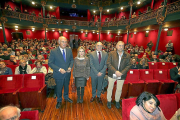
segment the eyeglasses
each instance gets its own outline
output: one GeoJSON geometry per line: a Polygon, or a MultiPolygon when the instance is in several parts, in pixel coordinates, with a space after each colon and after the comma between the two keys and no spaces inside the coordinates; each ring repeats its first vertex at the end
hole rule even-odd
{"type": "Polygon", "coordinates": [[[19,117],[18,116],[14,116],[8,119],[5,120],[15,120],[19,117]]]}

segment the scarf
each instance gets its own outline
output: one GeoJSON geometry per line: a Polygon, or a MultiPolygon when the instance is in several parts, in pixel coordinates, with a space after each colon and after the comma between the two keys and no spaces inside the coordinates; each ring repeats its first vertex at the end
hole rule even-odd
{"type": "Polygon", "coordinates": [[[27,71],[27,66],[26,64],[24,68],[21,66],[19,66],[20,75],[21,74],[27,74],[27,73],[26,69],[27,71]]]}

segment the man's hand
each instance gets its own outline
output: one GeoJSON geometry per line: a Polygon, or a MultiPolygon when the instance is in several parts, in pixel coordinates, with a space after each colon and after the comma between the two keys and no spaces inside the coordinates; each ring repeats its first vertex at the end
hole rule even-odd
{"type": "Polygon", "coordinates": [[[65,70],[61,68],[60,71],[61,74],[63,74],[67,72],[65,70]]]}
{"type": "Polygon", "coordinates": [[[180,75],[180,67],[178,70],[178,74],[180,75]]]}
{"type": "Polygon", "coordinates": [[[67,71],[68,73],[71,72],[71,68],[69,67],[67,71]]]}
{"type": "Polygon", "coordinates": [[[101,72],[100,72],[96,75],[100,77],[102,74],[101,72]]]}
{"type": "Polygon", "coordinates": [[[121,77],[123,74],[121,72],[117,71],[115,73],[117,77],[121,77]]]}

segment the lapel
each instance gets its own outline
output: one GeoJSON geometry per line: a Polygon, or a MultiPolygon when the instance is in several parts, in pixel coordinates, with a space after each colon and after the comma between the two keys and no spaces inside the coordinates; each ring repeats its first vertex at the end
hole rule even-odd
{"type": "Polygon", "coordinates": [[[97,51],[94,51],[95,61],[98,61],[99,64],[99,61],[97,55],[97,51]]]}
{"type": "Polygon", "coordinates": [[[116,66],[115,64],[117,70],[118,68],[119,60],[119,56],[116,50],[115,53],[114,60],[117,60],[117,62],[115,62],[116,66]]]}

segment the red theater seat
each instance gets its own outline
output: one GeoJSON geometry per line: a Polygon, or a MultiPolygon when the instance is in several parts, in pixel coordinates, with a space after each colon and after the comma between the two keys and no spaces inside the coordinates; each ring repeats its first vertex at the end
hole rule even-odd
{"type": "Polygon", "coordinates": [[[21,114],[20,119],[21,120],[22,119],[35,120],[39,120],[39,111],[37,110],[33,110],[35,111],[23,111],[19,114],[21,114]]]}
{"type": "Polygon", "coordinates": [[[144,80],[146,84],[145,85],[144,91],[146,91],[156,95],[156,93],[157,95],[160,88],[160,82],[158,80],[154,80],[153,77],[153,69],[141,69],[140,72],[140,80],[144,80]]]}
{"type": "Polygon", "coordinates": [[[145,85],[144,81],[140,80],[139,79],[139,70],[133,69],[132,69],[128,71],[127,76],[125,81],[129,83],[128,97],[133,96],[137,96],[143,92],[144,90],[145,85]]]}
{"type": "Polygon", "coordinates": [[[7,67],[11,68],[13,74],[15,74],[15,70],[18,65],[7,65],[7,67]]]}
{"type": "Polygon", "coordinates": [[[158,68],[157,65],[157,61],[156,63],[154,62],[148,62],[149,65],[149,69],[157,69],[158,68]]]}
{"type": "Polygon", "coordinates": [[[20,75],[1,75],[0,78],[0,106],[3,106],[11,104],[18,105],[19,105],[18,94],[16,93],[20,90],[19,89],[23,87],[23,76],[22,74],[20,75]]]}
{"type": "Polygon", "coordinates": [[[25,74],[24,77],[24,86],[23,88],[19,90],[19,96],[21,103],[21,107],[26,108],[41,108],[41,111],[43,111],[46,105],[46,91],[45,78],[43,73],[38,73],[40,74],[25,74]]]}
{"type": "Polygon", "coordinates": [[[33,63],[37,60],[35,59],[30,59],[32,62],[33,63]]]}
{"type": "Polygon", "coordinates": [[[169,80],[168,77],[168,69],[154,69],[154,79],[159,80],[161,82],[160,91],[159,89],[159,94],[169,94],[174,93],[174,89],[177,84],[178,83],[172,80],[169,80]]]}
{"type": "Polygon", "coordinates": [[[34,64],[28,64],[31,66],[31,70],[32,69],[37,66],[34,64]]]}
{"type": "Polygon", "coordinates": [[[48,55],[46,54],[43,55],[45,60],[46,58],[47,60],[48,55]]]}
{"type": "Polygon", "coordinates": [[[158,69],[169,69],[169,62],[157,62],[158,66],[158,69]]]}
{"type": "Polygon", "coordinates": [[[173,68],[177,66],[177,65],[176,61],[175,63],[170,62],[169,65],[169,69],[173,68]]]}

